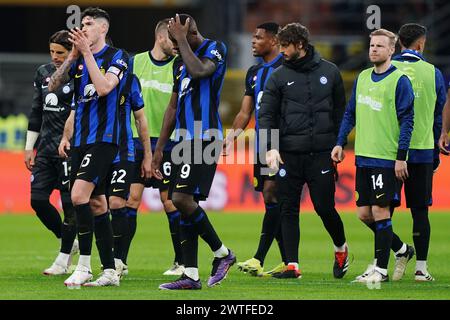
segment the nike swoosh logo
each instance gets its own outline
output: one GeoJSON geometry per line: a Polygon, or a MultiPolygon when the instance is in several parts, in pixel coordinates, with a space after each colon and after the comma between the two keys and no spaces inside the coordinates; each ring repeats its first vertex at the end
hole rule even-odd
{"type": "Polygon", "coordinates": [[[323,170],[322,169],[321,174],[325,174],[331,171],[329,170],[323,170]]]}
{"type": "Polygon", "coordinates": [[[177,188],[184,188],[188,186],[189,185],[181,185],[177,184],[176,187],[177,188]]]}
{"type": "Polygon", "coordinates": [[[268,176],[271,177],[276,175],[276,173],[269,173],[268,176]]]}
{"type": "Polygon", "coordinates": [[[176,77],[177,81],[181,76],[181,75],[177,76],[176,77]]]}
{"type": "Polygon", "coordinates": [[[113,235],[113,238],[118,238],[122,237],[122,235],[113,235]]]}
{"type": "Polygon", "coordinates": [[[182,244],[186,242],[188,240],[183,240],[183,242],[182,240],[180,244],[182,244]]]}
{"type": "Polygon", "coordinates": [[[82,232],[84,233],[80,232],[77,234],[80,236],[85,235],[91,233],[91,231],[87,231],[89,232],[82,232]]]}
{"type": "Polygon", "coordinates": [[[79,75],[77,74],[76,73],[75,78],[80,78],[84,75],[83,74],[79,75]]]}
{"type": "Polygon", "coordinates": [[[65,185],[70,181],[68,180],[64,181],[62,181],[62,185],[65,185]]]}
{"type": "Polygon", "coordinates": [[[77,176],[79,176],[86,173],[87,172],[81,172],[77,173],[77,176]]]}
{"type": "Polygon", "coordinates": [[[376,195],[376,199],[378,199],[384,195],[386,194],[384,193],[383,193],[379,195],[376,195]]]}
{"type": "Polygon", "coordinates": [[[255,84],[250,87],[253,89],[255,88],[256,84],[255,84]]]}
{"type": "Polygon", "coordinates": [[[153,71],[153,74],[158,74],[162,72],[163,71],[153,71]]]}
{"type": "Polygon", "coordinates": [[[125,190],[123,189],[117,189],[113,188],[113,192],[117,192],[125,190]]]}
{"type": "Polygon", "coordinates": [[[48,88],[48,84],[47,86],[42,85],[41,88],[43,89],[48,88]]]}
{"type": "Polygon", "coordinates": [[[163,184],[167,184],[171,181],[169,180],[165,180],[164,178],[163,183],[163,184]]]}
{"type": "Polygon", "coordinates": [[[289,86],[293,84],[294,84],[295,81],[291,81],[293,82],[287,82],[288,87],[289,86]]]}

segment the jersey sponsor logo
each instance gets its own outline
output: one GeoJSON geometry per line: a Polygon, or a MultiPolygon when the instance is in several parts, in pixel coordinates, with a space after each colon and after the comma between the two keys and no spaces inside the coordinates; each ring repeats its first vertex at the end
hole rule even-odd
{"type": "Polygon", "coordinates": [[[287,85],[290,86],[296,82],[294,81],[290,82],[287,82],[287,85]]]}
{"type": "Polygon", "coordinates": [[[373,99],[373,98],[369,96],[365,96],[361,94],[359,94],[357,99],[357,103],[360,104],[369,106],[372,110],[376,111],[380,111],[382,108],[382,103],[373,99]]]}
{"type": "Polygon", "coordinates": [[[45,105],[48,106],[57,106],[58,104],[58,99],[57,95],[53,93],[50,93],[46,95],[45,100],[45,105]]]}
{"type": "Polygon", "coordinates": [[[184,78],[181,83],[181,87],[180,98],[185,95],[188,91],[187,89],[188,89],[191,79],[189,78],[184,78]]]}
{"type": "Polygon", "coordinates": [[[140,81],[142,88],[149,88],[154,89],[160,91],[164,93],[171,93],[173,88],[172,84],[168,83],[162,83],[157,80],[146,80],[144,79],[140,81]]]}
{"type": "Polygon", "coordinates": [[[96,93],[96,89],[94,85],[95,84],[89,84],[84,87],[84,97],[82,96],[79,97],[78,102],[87,102],[96,99],[98,99],[98,97],[96,93]]]}
{"type": "Polygon", "coordinates": [[[328,80],[325,76],[322,76],[319,81],[320,81],[320,83],[324,85],[327,84],[328,80]]]}
{"type": "Polygon", "coordinates": [[[214,49],[210,51],[210,53],[217,57],[218,60],[221,61],[223,60],[222,56],[219,52],[218,50],[214,49]]]}

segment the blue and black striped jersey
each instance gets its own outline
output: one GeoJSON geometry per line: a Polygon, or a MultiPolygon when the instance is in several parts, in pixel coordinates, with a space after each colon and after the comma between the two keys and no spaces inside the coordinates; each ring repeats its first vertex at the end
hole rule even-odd
{"type": "MultiPolygon", "coordinates": [[[[284,59],[282,54],[278,54],[272,61],[265,63],[260,63],[249,68],[246,75],[245,84],[245,95],[253,97],[253,101],[255,113],[255,130],[258,131],[259,129],[258,117],[260,106],[261,101],[266,83],[273,71],[277,68],[282,65],[284,59]]],[[[257,150],[259,150],[258,139],[259,135],[256,135],[257,138],[256,141],[257,150]]]]}
{"type": "MultiPolygon", "coordinates": [[[[75,112],[73,143],[74,147],[99,142],[118,144],[118,125],[119,109],[120,83],[107,95],[102,97],[98,96],[96,89],[89,75],[87,67],[82,55],[72,66],[69,75],[74,78],[75,112]]],[[[129,58],[127,53],[123,50],[106,45],[102,50],[94,55],[94,57],[100,70],[103,74],[110,72],[118,76],[120,82],[122,82],[127,71],[129,58]]]]}
{"type": "Polygon", "coordinates": [[[129,73],[128,74],[125,81],[121,83],[120,93],[119,114],[119,151],[114,163],[125,161],[135,162],[135,148],[133,138],[133,134],[131,126],[131,113],[139,110],[143,108],[144,104],[141,87],[139,80],[135,74],[129,73]]]}
{"type": "Polygon", "coordinates": [[[182,136],[184,140],[201,139],[207,140],[211,138],[209,132],[212,128],[219,132],[217,139],[223,140],[222,126],[218,110],[222,86],[226,69],[226,60],[227,50],[225,45],[221,42],[208,39],[205,39],[200,46],[196,49],[194,53],[197,57],[210,59],[216,64],[216,69],[214,73],[208,77],[195,79],[189,74],[181,58],[178,58],[174,63],[174,84],[173,91],[178,94],[175,135],[175,140],[179,141],[182,136]],[[201,123],[201,127],[194,133],[194,122],[201,123]],[[185,134],[179,131],[185,129],[185,134]]]}

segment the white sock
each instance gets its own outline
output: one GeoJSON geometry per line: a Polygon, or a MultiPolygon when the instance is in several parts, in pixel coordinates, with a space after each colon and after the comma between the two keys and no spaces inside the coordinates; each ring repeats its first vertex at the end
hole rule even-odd
{"type": "Polygon", "coordinates": [[[229,253],[228,249],[222,244],[222,245],[218,250],[214,251],[214,257],[221,258],[222,258],[228,255],[229,253]]]}
{"type": "Polygon", "coordinates": [[[198,268],[188,267],[190,268],[185,268],[184,274],[195,281],[199,280],[199,275],[198,268]]]}
{"type": "Polygon", "coordinates": [[[379,268],[380,267],[375,267],[375,270],[382,274],[382,275],[387,276],[387,272],[388,273],[387,269],[379,268]]]}
{"type": "Polygon", "coordinates": [[[89,255],[81,255],[79,256],[78,265],[80,265],[86,267],[90,269],[91,269],[91,256],[89,255]]]}
{"type": "Polygon", "coordinates": [[[402,246],[396,253],[395,251],[395,255],[403,254],[405,253],[407,249],[407,246],[404,242],[402,246]]]}
{"type": "Polygon", "coordinates": [[[415,271],[416,269],[416,271],[420,271],[424,274],[427,274],[427,262],[426,260],[424,261],[417,260],[416,263],[415,271]]]}
{"type": "Polygon", "coordinates": [[[296,268],[295,269],[299,270],[298,269],[299,267],[298,263],[295,263],[291,262],[287,264],[289,265],[287,266],[292,265],[296,268]]]}
{"type": "Polygon", "coordinates": [[[115,265],[116,269],[119,265],[123,264],[122,260],[120,259],[114,258],[115,265]]]}
{"type": "Polygon", "coordinates": [[[377,259],[374,259],[373,262],[373,263],[374,268],[377,264],[377,259]]]}
{"type": "Polygon", "coordinates": [[[341,246],[339,247],[334,245],[334,248],[335,252],[345,252],[347,247],[347,243],[346,242],[341,246]]]}
{"type": "Polygon", "coordinates": [[[60,252],[57,257],[55,261],[56,264],[63,266],[67,266],[68,265],[69,257],[70,259],[70,254],[67,254],[60,252]]]}

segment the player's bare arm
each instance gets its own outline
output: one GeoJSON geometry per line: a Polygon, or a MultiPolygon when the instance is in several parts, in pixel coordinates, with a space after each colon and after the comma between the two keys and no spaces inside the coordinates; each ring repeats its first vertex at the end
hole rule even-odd
{"type": "Polygon", "coordinates": [[[135,122],[139,137],[144,149],[144,157],[141,166],[141,177],[145,177],[147,179],[151,178],[152,174],[151,169],[152,157],[152,153],[150,145],[148,129],[148,124],[147,119],[145,115],[144,108],[134,112],[135,122]]]}
{"type": "Polygon", "coordinates": [[[164,115],[162,127],[160,135],[157,142],[153,156],[152,165],[152,175],[160,180],[163,178],[163,177],[159,170],[162,160],[163,154],[163,150],[165,145],[169,139],[171,134],[173,131],[175,126],[178,94],[174,92],[172,95],[167,108],[164,115]]]}
{"type": "Polygon", "coordinates": [[[229,150],[233,143],[234,139],[238,137],[243,131],[247,126],[251,118],[253,111],[253,97],[245,95],[242,101],[240,110],[233,122],[231,130],[228,134],[224,142],[223,149],[223,155],[225,156],[228,154],[229,150]]]}
{"type": "Polygon", "coordinates": [[[441,135],[439,141],[439,147],[442,153],[446,155],[449,155],[450,153],[447,148],[449,146],[449,142],[448,133],[450,129],[450,89],[447,94],[447,99],[443,109],[442,116],[442,128],[441,135]]]}
{"type": "Polygon", "coordinates": [[[64,129],[61,141],[59,146],[58,149],[59,156],[63,158],[67,158],[68,156],[66,152],[66,150],[70,150],[70,139],[72,138],[73,134],[75,112],[73,109],[70,114],[65,123],[64,129]]]}
{"type": "Polygon", "coordinates": [[[214,62],[207,58],[203,59],[199,59],[194,53],[191,48],[187,40],[187,34],[189,29],[190,21],[189,17],[186,21],[184,25],[180,22],[180,20],[178,13],[175,18],[172,18],[169,22],[169,32],[172,37],[176,40],[181,56],[189,74],[191,75],[193,79],[207,77],[213,74],[216,69],[214,62]]]}
{"type": "Polygon", "coordinates": [[[115,75],[109,72],[107,72],[104,76],[101,72],[96,62],[90,47],[90,42],[85,34],[79,29],[75,27],[70,33],[70,37],[69,39],[73,44],[80,52],[83,56],[91,79],[94,85],[99,96],[100,97],[108,95],[119,83],[119,78],[115,75]]]}

